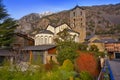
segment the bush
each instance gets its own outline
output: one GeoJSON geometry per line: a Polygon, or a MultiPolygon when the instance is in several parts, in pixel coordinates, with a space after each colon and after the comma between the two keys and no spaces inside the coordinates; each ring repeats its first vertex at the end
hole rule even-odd
{"type": "Polygon", "coordinates": [[[78,47],[80,51],[86,51],[88,46],[84,44],[79,44],[78,47]]]}
{"type": "Polygon", "coordinates": [[[92,76],[87,72],[83,71],[81,72],[80,73],[80,80],[93,80],[92,76]]]}
{"type": "Polygon", "coordinates": [[[89,49],[91,51],[98,52],[99,50],[97,46],[95,45],[91,45],[89,49]]]}
{"type": "Polygon", "coordinates": [[[79,72],[82,71],[86,71],[90,73],[91,75],[95,77],[96,75],[97,77],[98,71],[97,67],[98,69],[97,63],[97,59],[96,61],[95,56],[92,55],[94,54],[88,53],[81,53],[80,55],[76,60],[76,66],[78,67],[76,67],[79,72]]]}
{"type": "Polygon", "coordinates": [[[45,65],[45,70],[48,71],[52,70],[53,67],[52,64],[48,63],[46,64],[45,65]]]}
{"type": "Polygon", "coordinates": [[[60,68],[63,70],[69,71],[73,71],[74,67],[74,66],[70,60],[68,59],[64,61],[62,66],[60,68]]]}

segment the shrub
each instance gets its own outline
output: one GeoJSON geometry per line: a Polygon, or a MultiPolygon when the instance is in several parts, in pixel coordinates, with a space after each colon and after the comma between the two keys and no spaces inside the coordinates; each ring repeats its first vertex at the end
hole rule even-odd
{"type": "Polygon", "coordinates": [[[76,60],[76,66],[78,67],[76,67],[79,72],[81,71],[85,71],[89,72],[92,76],[97,76],[98,72],[98,71],[97,67],[98,69],[97,64],[97,59],[96,61],[95,56],[92,55],[94,54],[88,53],[81,53],[80,55],[76,60]]]}
{"type": "Polygon", "coordinates": [[[52,70],[53,67],[52,64],[48,63],[46,64],[45,65],[45,70],[48,71],[52,70]]]}
{"type": "Polygon", "coordinates": [[[74,67],[74,66],[70,60],[68,59],[64,61],[62,66],[60,68],[63,70],[69,71],[73,71],[74,67]]]}
{"type": "Polygon", "coordinates": [[[87,72],[83,71],[81,72],[80,73],[80,80],[93,80],[92,76],[87,72]]]}
{"type": "Polygon", "coordinates": [[[99,50],[98,47],[95,45],[91,45],[89,49],[91,51],[99,52],[97,51],[99,50]]]}

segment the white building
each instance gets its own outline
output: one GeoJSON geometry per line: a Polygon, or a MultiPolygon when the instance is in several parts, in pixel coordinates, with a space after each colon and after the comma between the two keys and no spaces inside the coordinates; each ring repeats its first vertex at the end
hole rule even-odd
{"type": "Polygon", "coordinates": [[[34,39],[35,41],[35,45],[39,45],[48,44],[54,44],[54,40],[53,40],[56,35],[57,37],[57,34],[65,29],[67,29],[68,33],[72,35],[72,36],[76,36],[75,37],[74,41],[77,42],[79,42],[79,35],[80,33],[73,31],[67,24],[63,24],[59,26],[54,26],[48,25],[48,26],[45,30],[41,30],[38,34],[36,34],[34,39]]]}

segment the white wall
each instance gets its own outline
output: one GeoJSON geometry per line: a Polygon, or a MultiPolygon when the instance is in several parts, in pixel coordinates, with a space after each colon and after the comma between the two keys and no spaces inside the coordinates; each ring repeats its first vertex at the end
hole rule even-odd
{"type": "Polygon", "coordinates": [[[35,45],[50,44],[54,43],[53,42],[53,35],[51,34],[37,34],[35,37],[35,45]]]}
{"type": "Polygon", "coordinates": [[[48,30],[54,33],[55,33],[55,28],[53,26],[49,25],[48,26],[46,30],[48,30]]]}
{"type": "Polygon", "coordinates": [[[55,28],[55,33],[56,31],[55,35],[56,34],[62,31],[67,28],[70,29],[70,27],[66,24],[62,24],[64,25],[61,25],[55,28]]]}

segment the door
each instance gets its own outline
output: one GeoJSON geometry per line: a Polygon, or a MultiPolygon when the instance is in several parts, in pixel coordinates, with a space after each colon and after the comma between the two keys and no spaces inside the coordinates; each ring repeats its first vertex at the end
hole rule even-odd
{"type": "Polygon", "coordinates": [[[120,59],[120,53],[118,52],[116,53],[115,54],[115,59],[120,59]]]}

